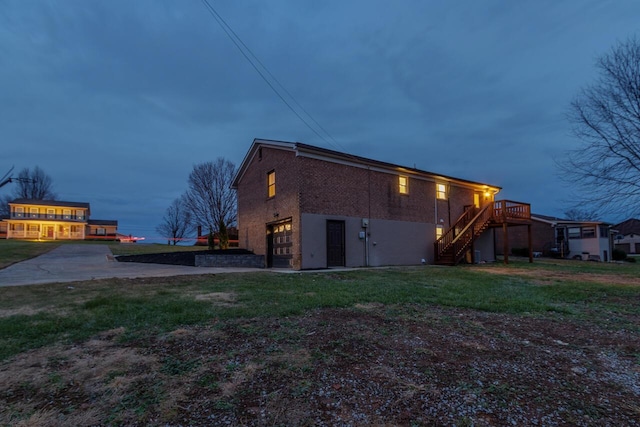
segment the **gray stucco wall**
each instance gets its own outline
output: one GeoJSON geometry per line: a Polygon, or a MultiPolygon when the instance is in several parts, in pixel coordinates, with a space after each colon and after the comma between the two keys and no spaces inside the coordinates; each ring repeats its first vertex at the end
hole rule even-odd
{"type": "Polygon", "coordinates": [[[474,250],[479,251],[480,255],[480,259],[475,260],[476,263],[481,262],[491,262],[495,261],[494,244],[494,229],[487,229],[474,243],[474,250]]]}
{"type": "Polygon", "coordinates": [[[345,222],[345,259],[347,267],[357,267],[366,265],[366,240],[359,237],[360,231],[368,232],[369,266],[396,265],[413,265],[420,264],[423,258],[429,263],[433,263],[433,243],[435,236],[435,224],[385,220],[370,220],[368,229],[362,228],[362,218],[329,215],[309,214],[302,214],[301,223],[302,269],[327,268],[326,227],[327,220],[339,220],[345,222]]]}

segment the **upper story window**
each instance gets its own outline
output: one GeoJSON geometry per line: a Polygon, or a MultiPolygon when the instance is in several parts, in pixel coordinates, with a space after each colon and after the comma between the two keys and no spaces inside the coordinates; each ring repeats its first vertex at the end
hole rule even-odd
{"type": "Polygon", "coordinates": [[[47,218],[50,219],[55,219],[55,209],[47,209],[47,218]]]}
{"type": "Polygon", "coordinates": [[[446,185],[437,183],[436,186],[436,195],[437,199],[445,199],[447,198],[446,185]]]}
{"type": "Polygon", "coordinates": [[[399,176],[399,193],[402,194],[409,194],[409,178],[405,176],[399,176]]]}
{"type": "Polygon", "coordinates": [[[39,209],[37,208],[30,208],[30,217],[32,218],[36,218],[38,217],[39,209]]]}
{"type": "Polygon", "coordinates": [[[568,228],[568,235],[569,239],[593,238],[597,237],[596,236],[596,226],[586,226],[584,227],[572,227],[568,228]]]}
{"type": "Polygon", "coordinates": [[[20,218],[24,216],[24,207],[15,207],[15,211],[14,212],[16,217],[20,218]]]}
{"type": "Polygon", "coordinates": [[[84,210],[76,210],[75,213],[76,219],[83,220],[84,218],[84,210]]]}
{"type": "Polygon", "coordinates": [[[608,238],[610,233],[609,232],[609,228],[606,226],[601,226],[603,225],[599,226],[600,236],[600,238],[608,238]]]}
{"type": "Polygon", "coordinates": [[[63,218],[66,219],[71,219],[71,210],[69,209],[64,209],[63,212],[63,218]]]}
{"type": "Polygon", "coordinates": [[[267,181],[268,197],[274,197],[276,193],[276,180],[275,171],[272,171],[267,174],[267,181]]]}

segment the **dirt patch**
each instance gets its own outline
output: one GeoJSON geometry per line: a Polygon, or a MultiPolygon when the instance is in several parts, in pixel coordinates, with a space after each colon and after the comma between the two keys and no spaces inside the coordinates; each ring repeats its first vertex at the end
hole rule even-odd
{"type": "Polygon", "coordinates": [[[351,309],[322,309],[301,316],[276,319],[241,319],[181,328],[169,333],[121,343],[122,330],[109,331],[79,346],[59,346],[26,352],[0,365],[0,424],[21,425],[244,425],[248,426],[279,425],[355,426],[364,425],[477,425],[543,425],[547,426],[640,425],[640,340],[638,333],[554,316],[543,318],[421,306],[388,306],[369,304],[351,309]]]}
{"type": "Polygon", "coordinates": [[[521,276],[534,279],[533,282],[539,284],[548,284],[557,281],[570,281],[585,282],[602,283],[635,286],[640,286],[640,277],[617,275],[613,276],[609,274],[582,273],[555,271],[540,269],[533,270],[513,268],[503,268],[499,267],[483,268],[471,267],[470,269],[474,271],[480,271],[492,274],[511,276],[521,276]]]}
{"type": "Polygon", "coordinates": [[[217,305],[224,306],[231,306],[236,305],[236,301],[237,295],[231,292],[213,292],[215,293],[201,294],[195,295],[195,299],[201,301],[210,301],[217,305]]]}

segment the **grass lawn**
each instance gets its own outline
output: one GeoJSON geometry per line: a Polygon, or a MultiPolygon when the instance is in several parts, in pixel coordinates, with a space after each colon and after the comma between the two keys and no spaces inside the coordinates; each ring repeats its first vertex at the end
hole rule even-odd
{"type": "Polygon", "coordinates": [[[474,266],[389,268],[339,272],[275,274],[271,272],[144,279],[114,279],[85,282],[0,288],[0,382],[6,385],[0,393],[0,424],[36,425],[134,425],[139,424],[240,425],[633,425],[640,417],[640,265],[538,259],[533,265],[522,261],[474,266]]]}
{"type": "Polygon", "coordinates": [[[14,263],[29,259],[47,252],[60,245],[56,242],[44,242],[0,239],[0,268],[6,267],[14,263]]]}

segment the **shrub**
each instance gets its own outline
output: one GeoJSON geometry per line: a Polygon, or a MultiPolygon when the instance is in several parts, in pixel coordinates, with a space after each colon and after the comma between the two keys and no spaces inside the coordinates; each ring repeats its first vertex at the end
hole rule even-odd
{"type": "Polygon", "coordinates": [[[636,262],[636,258],[632,257],[628,257],[624,260],[627,262],[635,263],[636,262]]]}
{"type": "Polygon", "coordinates": [[[512,255],[517,256],[528,257],[529,255],[529,249],[527,248],[512,248],[512,255]]]}
{"type": "Polygon", "coordinates": [[[616,261],[622,261],[626,259],[627,257],[627,255],[625,251],[620,249],[613,249],[612,254],[612,259],[616,261]]]}

